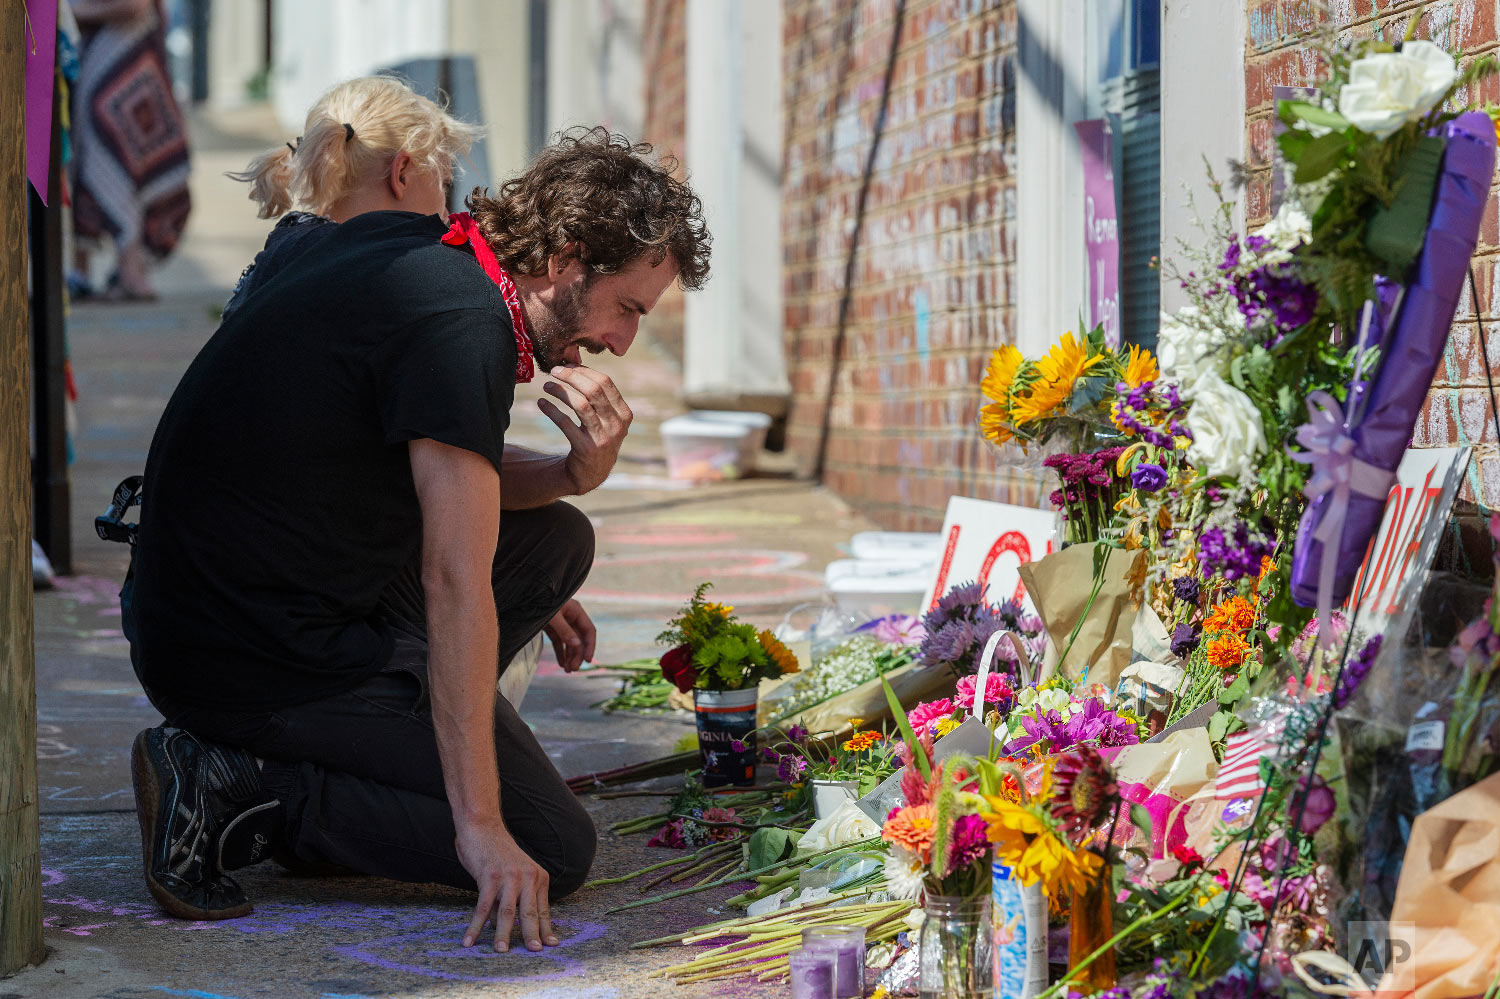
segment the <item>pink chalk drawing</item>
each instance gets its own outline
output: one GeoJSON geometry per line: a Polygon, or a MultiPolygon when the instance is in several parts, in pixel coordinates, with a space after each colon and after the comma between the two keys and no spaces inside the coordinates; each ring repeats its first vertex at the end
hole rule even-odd
{"type": "Polygon", "coordinates": [[[796,602],[819,597],[823,591],[822,575],[797,568],[807,562],[807,555],[799,552],[744,549],[721,549],[709,551],[655,552],[597,556],[594,565],[594,580],[604,579],[604,585],[588,584],[579,596],[579,600],[640,606],[674,606],[682,603],[695,581],[710,578],[720,582],[714,591],[714,599],[738,607],[796,602]],[[684,586],[679,593],[646,593],[635,587],[610,586],[608,580],[635,575],[617,571],[665,564],[683,565],[684,586]],[[739,584],[747,589],[732,589],[739,584]]]}

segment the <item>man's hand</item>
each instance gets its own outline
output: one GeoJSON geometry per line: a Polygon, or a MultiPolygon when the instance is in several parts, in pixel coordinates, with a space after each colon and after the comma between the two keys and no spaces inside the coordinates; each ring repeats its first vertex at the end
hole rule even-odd
{"type": "Polygon", "coordinates": [[[529,951],[540,951],[544,945],[555,946],[560,942],[551,925],[548,899],[549,875],[523,851],[502,824],[468,824],[460,822],[457,826],[457,852],[460,862],[476,881],[479,897],[471,923],[463,938],[463,946],[468,947],[474,944],[488,921],[494,917],[494,951],[508,952],[513,928],[519,916],[522,940],[529,951]]]}
{"type": "Polygon", "coordinates": [[[576,425],[557,404],[545,399],[538,400],[538,406],[564,433],[571,445],[565,468],[579,495],[592,491],[604,481],[614,466],[634,415],[609,377],[588,367],[577,365],[555,367],[549,372],[554,380],[544,383],[543,390],[565,403],[576,415],[579,421],[576,425]]]}
{"type": "Polygon", "coordinates": [[[566,673],[576,672],[584,662],[592,661],[595,651],[596,629],[588,614],[576,599],[570,599],[546,626],[545,631],[551,642],[559,664],[566,673]]]}

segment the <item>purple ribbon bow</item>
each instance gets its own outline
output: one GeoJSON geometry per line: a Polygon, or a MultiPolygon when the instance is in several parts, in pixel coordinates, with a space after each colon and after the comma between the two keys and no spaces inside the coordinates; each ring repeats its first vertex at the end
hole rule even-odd
{"type": "Polygon", "coordinates": [[[1313,474],[1302,490],[1310,502],[1329,493],[1328,507],[1312,536],[1322,545],[1317,588],[1318,645],[1326,650],[1332,645],[1331,616],[1335,572],[1338,564],[1339,542],[1351,496],[1355,493],[1383,501],[1396,479],[1395,471],[1384,470],[1354,456],[1355,442],[1348,431],[1344,414],[1336,399],[1324,391],[1314,391],[1306,399],[1309,421],[1297,429],[1294,436],[1305,452],[1289,454],[1292,460],[1312,466],[1313,474]]]}

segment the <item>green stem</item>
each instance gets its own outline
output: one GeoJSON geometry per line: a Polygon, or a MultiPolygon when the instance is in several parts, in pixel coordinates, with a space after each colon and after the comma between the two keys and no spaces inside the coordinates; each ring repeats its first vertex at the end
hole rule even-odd
{"type": "Polygon", "coordinates": [[[790,870],[819,860],[831,858],[871,846],[880,841],[877,836],[833,850],[781,861],[758,869],[732,875],[727,878],[686,889],[682,889],[646,899],[626,903],[604,911],[606,915],[654,904],[732,883],[746,881],[759,875],[781,870],[790,870]]]}

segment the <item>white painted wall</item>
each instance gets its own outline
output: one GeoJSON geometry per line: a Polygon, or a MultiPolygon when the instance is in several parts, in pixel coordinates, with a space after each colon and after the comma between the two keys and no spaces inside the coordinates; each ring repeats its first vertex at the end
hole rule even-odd
{"type": "MultiPolygon", "coordinates": [[[[1179,241],[1195,245],[1204,241],[1188,203],[1189,195],[1196,201],[1198,217],[1211,218],[1217,202],[1208,184],[1204,158],[1221,181],[1228,179],[1230,162],[1244,160],[1244,62],[1246,22],[1243,7],[1218,0],[1162,0],[1161,67],[1162,140],[1161,175],[1162,212],[1161,227],[1163,259],[1178,256],[1179,241]]],[[[1173,311],[1187,302],[1179,286],[1164,277],[1160,288],[1163,311],[1173,311]]],[[[1243,203],[1236,204],[1235,225],[1243,228],[1243,203]]]]}
{"type": "Polygon", "coordinates": [[[634,138],[641,136],[644,120],[644,71],[641,35],[644,18],[643,0],[549,0],[548,11],[547,117],[549,134],[572,126],[601,124],[634,138]]]}
{"type": "Polygon", "coordinates": [[[1018,0],[1017,135],[1016,346],[1029,357],[1039,355],[1064,332],[1075,328],[1085,305],[1086,252],[1084,244],[1083,179],[1078,140],[1072,122],[1086,117],[1086,81],[1090,47],[1084,37],[1084,0],[1018,0]]]}
{"type": "Polygon", "coordinates": [[[210,9],[208,40],[209,104],[215,108],[233,108],[247,103],[247,83],[263,69],[265,21],[265,4],[273,0],[219,0],[210,9]]]}
{"type": "Polygon", "coordinates": [[[781,82],[780,3],[717,0],[687,4],[686,47],[687,76],[686,161],[714,240],[710,279],[704,289],[686,295],[684,317],[684,395],[690,403],[712,407],[778,408],[789,394],[782,333],[780,215],[781,112],[779,96],[781,82]]]}
{"type": "Polygon", "coordinates": [[[308,110],[321,94],[337,83],[404,60],[443,55],[448,43],[449,5],[445,0],[273,0],[273,36],[274,68],[271,82],[273,107],[282,126],[293,136],[302,128],[308,110]]]}

